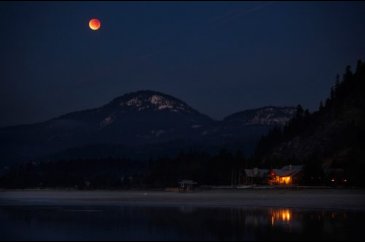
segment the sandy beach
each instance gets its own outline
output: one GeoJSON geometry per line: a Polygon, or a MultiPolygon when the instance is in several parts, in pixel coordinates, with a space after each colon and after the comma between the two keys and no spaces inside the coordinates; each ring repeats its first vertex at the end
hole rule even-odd
{"type": "Polygon", "coordinates": [[[157,191],[67,191],[45,190],[33,191],[0,191],[0,206],[65,206],[69,205],[116,206],[182,206],[205,207],[224,207],[271,208],[279,208],[328,209],[341,209],[360,210],[365,211],[365,190],[326,189],[313,189],[291,190],[282,189],[278,190],[274,189],[246,189],[242,190],[219,190],[203,191],[188,193],[184,193],[157,191]]]}

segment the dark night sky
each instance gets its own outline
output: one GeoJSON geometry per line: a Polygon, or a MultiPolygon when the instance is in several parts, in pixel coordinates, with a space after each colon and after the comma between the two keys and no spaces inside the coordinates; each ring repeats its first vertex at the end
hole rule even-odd
{"type": "Polygon", "coordinates": [[[43,121],[68,112],[101,106],[116,97],[132,91],[150,89],[167,93],[181,99],[203,113],[219,120],[232,112],[268,105],[301,105],[312,110],[317,108],[320,100],[326,98],[338,72],[342,74],[347,64],[354,66],[357,60],[365,57],[365,2],[359,2],[147,2],[54,2],[22,3],[0,2],[0,126],[43,121]],[[102,22],[102,28],[95,32],[88,29],[88,20],[97,16],[102,22]]]}

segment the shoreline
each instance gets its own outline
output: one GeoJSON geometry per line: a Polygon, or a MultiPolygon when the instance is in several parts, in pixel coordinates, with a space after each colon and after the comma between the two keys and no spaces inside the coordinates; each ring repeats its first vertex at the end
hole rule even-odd
{"type": "Polygon", "coordinates": [[[0,190],[0,207],[7,206],[143,206],[178,207],[185,206],[192,207],[227,208],[282,208],[305,209],[325,209],[329,210],[334,209],[356,210],[365,211],[365,190],[361,189],[325,189],[240,189],[236,190],[220,189],[197,191],[186,193],[144,190],[142,191],[109,191],[103,190],[87,191],[65,190],[0,190]]]}

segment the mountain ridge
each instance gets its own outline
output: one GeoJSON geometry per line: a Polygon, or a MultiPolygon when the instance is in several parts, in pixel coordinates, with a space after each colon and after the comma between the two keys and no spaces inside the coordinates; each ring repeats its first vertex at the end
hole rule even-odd
{"type": "MultiPolygon", "coordinates": [[[[32,124],[0,128],[0,155],[10,159],[18,154],[20,160],[27,160],[68,149],[95,144],[116,144],[129,146],[166,144],[175,140],[180,140],[184,143],[190,143],[197,146],[204,145],[220,146],[235,143],[239,146],[248,142],[255,143],[262,134],[264,134],[274,126],[284,124],[276,122],[253,122],[246,124],[242,121],[240,125],[233,124],[225,120],[217,121],[198,111],[179,99],[164,93],[150,90],[143,90],[124,94],[115,98],[106,104],[96,108],[67,113],[43,122],[32,124]]],[[[283,114],[282,109],[271,106],[268,117],[275,117],[283,114]]]]}

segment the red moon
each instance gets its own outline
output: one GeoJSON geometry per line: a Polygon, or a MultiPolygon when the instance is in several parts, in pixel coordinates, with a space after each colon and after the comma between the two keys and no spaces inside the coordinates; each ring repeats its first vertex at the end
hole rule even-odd
{"type": "Polygon", "coordinates": [[[95,31],[99,29],[100,29],[101,25],[101,23],[99,19],[93,18],[95,19],[91,19],[89,22],[89,25],[90,29],[95,31]]]}

